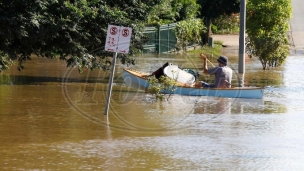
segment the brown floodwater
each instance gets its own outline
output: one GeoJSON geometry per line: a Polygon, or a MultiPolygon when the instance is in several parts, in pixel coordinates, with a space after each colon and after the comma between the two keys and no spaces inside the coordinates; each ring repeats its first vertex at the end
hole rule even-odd
{"type": "MultiPolygon", "coordinates": [[[[255,59],[246,59],[245,85],[250,86],[265,86],[265,97],[259,100],[255,99],[240,99],[205,97],[195,97],[171,95],[168,100],[156,101],[154,97],[144,92],[127,87],[123,82],[122,75],[122,68],[128,67],[117,63],[110,107],[108,116],[104,116],[105,102],[109,72],[97,71],[86,71],[80,75],[76,69],[66,67],[65,62],[56,59],[34,58],[25,65],[25,69],[19,73],[15,66],[0,75],[0,154],[1,158],[0,165],[1,170],[131,170],[299,170],[304,168],[303,159],[304,109],[301,105],[304,99],[304,77],[301,73],[303,66],[303,56],[290,56],[282,67],[263,71],[259,62],[255,59]]],[[[137,64],[131,67],[141,71],[150,73],[160,67],[167,61],[188,68],[201,72],[202,61],[195,55],[187,54],[171,55],[167,54],[162,56],[152,55],[137,56],[137,64]]],[[[231,67],[237,73],[237,57],[227,53],[231,67]]],[[[212,77],[201,74],[200,79],[212,80],[212,77]]],[[[235,73],[233,83],[237,85],[237,77],[235,73]]],[[[211,60],[215,63],[216,57],[211,60]]]]}

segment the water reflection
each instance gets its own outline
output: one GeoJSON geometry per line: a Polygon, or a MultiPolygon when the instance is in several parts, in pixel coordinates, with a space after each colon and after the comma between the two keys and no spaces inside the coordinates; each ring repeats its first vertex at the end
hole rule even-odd
{"type": "MultiPolygon", "coordinates": [[[[2,160],[0,167],[4,170],[138,170],[146,169],[157,170],[230,170],[235,167],[241,170],[287,170],[291,169],[300,170],[303,166],[303,132],[304,126],[302,122],[304,118],[302,105],[304,94],[303,86],[304,75],[298,74],[303,65],[302,57],[289,57],[283,67],[266,71],[261,71],[258,61],[250,60],[245,77],[248,84],[266,86],[265,97],[261,99],[242,99],[207,97],[193,97],[173,95],[166,101],[155,101],[153,96],[126,86],[122,83],[121,72],[124,66],[117,64],[110,108],[108,117],[103,115],[109,72],[87,71],[80,75],[76,70],[66,68],[65,64],[58,60],[47,63],[41,58],[34,58],[29,65],[34,65],[20,72],[13,68],[7,72],[1,74],[0,97],[0,128],[1,132],[0,153],[2,160]]],[[[153,56],[138,57],[138,63],[134,68],[149,73],[168,61],[188,67],[192,66],[200,71],[200,60],[193,55],[184,56],[180,54],[176,59],[171,56],[160,58],[153,56]]],[[[232,56],[231,65],[236,68],[235,60],[232,56]]]]}
{"type": "Polygon", "coordinates": [[[272,86],[276,87],[281,85],[283,81],[282,71],[277,71],[280,69],[272,69],[271,71],[269,70],[259,70],[246,73],[245,85],[248,86],[254,86],[259,87],[268,86],[272,86]]]}
{"type": "Polygon", "coordinates": [[[213,114],[217,115],[213,117],[217,117],[221,115],[230,114],[253,114],[251,113],[260,114],[270,113],[266,111],[265,112],[264,106],[265,108],[265,104],[263,99],[243,99],[227,98],[223,98],[209,97],[200,101],[196,106],[195,110],[195,114],[213,114]]]}

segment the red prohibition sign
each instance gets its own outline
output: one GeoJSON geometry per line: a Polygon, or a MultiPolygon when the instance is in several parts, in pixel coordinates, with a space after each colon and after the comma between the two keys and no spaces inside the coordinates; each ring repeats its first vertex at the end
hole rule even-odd
{"type": "Polygon", "coordinates": [[[112,35],[116,35],[118,31],[119,30],[115,27],[111,27],[110,30],[110,34],[112,35]]]}
{"type": "Polygon", "coordinates": [[[122,36],[127,37],[128,37],[130,33],[129,29],[125,28],[122,30],[122,36]]]}

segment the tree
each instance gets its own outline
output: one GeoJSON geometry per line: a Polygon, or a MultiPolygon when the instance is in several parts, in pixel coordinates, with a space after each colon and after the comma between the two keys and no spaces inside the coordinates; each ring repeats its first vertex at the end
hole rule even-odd
{"type": "Polygon", "coordinates": [[[149,16],[149,18],[148,25],[153,26],[158,26],[164,24],[168,24],[188,19],[192,18],[196,18],[199,12],[199,7],[200,7],[196,2],[196,0],[162,0],[162,3],[154,7],[152,11],[149,16]]]}
{"type": "Polygon", "coordinates": [[[172,5],[175,6],[173,5],[178,6],[175,8],[179,7],[178,14],[177,18],[176,16],[176,22],[181,21],[183,20],[196,18],[199,14],[199,10],[200,6],[201,5],[197,4],[196,0],[175,0],[175,2],[173,1],[172,5]]]}
{"type": "Polygon", "coordinates": [[[143,24],[147,19],[149,13],[153,6],[158,4],[161,0],[143,0],[139,1],[119,0],[108,0],[104,1],[94,0],[38,0],[34,1],[14,0],[6,0],[0,2],[0,35],[1,39],[0,46],[0,70],[6,67],[9,60],[19,60],[19,69],[23,69],[23,63],[28,60],[32,54],[49,58],[59,57],[67,61],[67,65],[72,67],[96,69],[108,69],[108,58],[112,54],[103,50],[105,43],[108,24],[120,25],[132,28],[132,42],[129,55],[120,54],[118,57],[123,63],[130,64],[134,64],[134,60],[130,57],[138,51],[144,42],[141,41],[142,35],[143,24]]]}
{"type": "Polygon", "coordinates": [[[276,67],[281,65],[285,60],[289,53],[288,39],[287,32],[289,29],[289,23],[292,9],[290,0],[249,0],[247,5],[247,9],[246,30],[248,36],[246,38],[246,50],[250,57],[258,57],[262,64],[264,71],[267,67],[276,67]]]}
{"type": "Polygon", "coordinates": [[[206,43],[207,43],[208,39],[211,35],[211,21],[221,16],[222,15],[231,15],[231,14],[240,12],[240,0],[197,0],[197,3],[201,6],[200,11],[200,17],[205,19],[205,24],[208,30],[207,34],[203,36],[203,42],[206,43]]]}

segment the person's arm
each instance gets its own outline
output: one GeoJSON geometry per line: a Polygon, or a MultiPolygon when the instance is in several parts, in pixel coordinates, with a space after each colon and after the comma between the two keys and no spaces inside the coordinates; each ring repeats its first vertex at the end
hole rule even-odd
{"type": "Polygon", "coordinates": [[[206,58],[207,58],[206,55],[205,56],[202,52],[200,55],[204,61],[203,68],[204,73],[208,74],[208,70],[206,58]]]}

